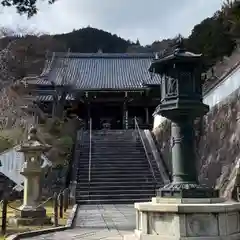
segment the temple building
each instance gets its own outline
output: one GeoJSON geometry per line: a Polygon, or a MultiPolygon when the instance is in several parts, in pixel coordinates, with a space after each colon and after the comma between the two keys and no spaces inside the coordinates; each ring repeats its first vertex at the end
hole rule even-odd
{"type": "Polygon", "coordinates": [[[84,120],[86,124],[86,128],[89,128],[89,120],[92,119],[92,129],[100,129],[107,124],[112,129],[128,129],[134,127],[134,117],[137,117],[140,128],[151,128],[153,122],[152,115],[160,100],[160,84],[161,80],[158,75],[152,76],[148,70],[152,61],[155,57],[154,54],[136,53],[132,54],[124,53],[125,54],[105,53],[97,52],[99,53],[54,53],[47,58],[42,74],[38,77],[27,81],[31,85],[32,93],[36,97],[35,100],[42,110],[51,114],[54,110],[54,102],[59,101],[61,96],[59,93],[65,92],[66,102],[66,107],[71,107],[78,116],[80,118],[84,120]]]}

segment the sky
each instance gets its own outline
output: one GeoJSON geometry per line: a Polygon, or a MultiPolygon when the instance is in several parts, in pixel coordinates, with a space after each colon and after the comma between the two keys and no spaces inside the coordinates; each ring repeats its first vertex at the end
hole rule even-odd
{"type": "Polygon", "coordinates": [[[39,0],[39,11],[37,15],[28,20],[25,16],[21,16],[17,14],[15,9],[11,8],[0,8],[0,26],[14,28],[26,28],[32,31],[55,34],[56,33],[64,33],[81,28],[89,26],[105,30],[124,38],[134,41],[138,39],[142,45],[150,44],[154,41],[174,37],[180,33],[184,36],[188,36],[195,25],[199,23],[204,19],[213,15],[221,6],[224,0],[133,0],[58,0],[54,5],[48,5],[46,1],[39,0]]]}

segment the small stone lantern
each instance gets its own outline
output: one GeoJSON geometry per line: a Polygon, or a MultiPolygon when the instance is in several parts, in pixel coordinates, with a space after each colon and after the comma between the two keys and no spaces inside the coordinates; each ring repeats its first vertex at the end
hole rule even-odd
{"type": "Polygon", "coordinates": [[[51,147],[49,145],[43,144],[40,142],[37,136],[37,130],[34,126],[29,131],[28,140],[17,148],[17,152],[23,152],[25,160],[21,173],[25,178],[24,181],[24,191],[23,204],[16,213],[16,219],[18,224],[41,224],[50,222],[50,219],[46,217],[46,210],[43,206],[39,206],[41,197],[41,183],[40,185],[42,169],[41,166],[42,165],[41,160],[41,156],[44,152],[48,151],[51,147]]]}
{"type": "Polygon", "coordinates": [[[201,58],[201,54],[195,54],[187,51],[183,48],[182,39],[179,39],[177,47],[173,53],[158,59],[155,59],[151,65],[149,71],[161,75],[162,80],[161,89],[161,101],[157,109],[159,114],[171,120],[171,132],[172,164],[172,182],[161,189],[158,194],[162,197],[198,198],[213,197],[217,197],[218,195],[217,191],[207,187],[199,185],[196,167],[196,157],[195,140],[194,121],[196,118],[201,117],[209,111],[209,106],[203,103],[202,98],[202,92],[201,69],[202,63],[201,58]]]}

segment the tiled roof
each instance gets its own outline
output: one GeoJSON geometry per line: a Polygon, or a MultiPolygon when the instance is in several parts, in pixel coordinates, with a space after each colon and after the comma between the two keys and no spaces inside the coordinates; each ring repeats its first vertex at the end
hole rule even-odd
{"type": "Polygon", "coordinates": [[[160,84],[160,76],[156,75],[152,78],[148,70],[155,55],[142,53],[138,54],[117,54],[95,53],[91,54],[79,53],[70,53],[66,58],[66,53],[56,53],[53,62],[52,59],[47,62],[44,70],[38,81],[39,84],[45,84],[47,79],[49,83],[52,81],[58,85],[65,84],[69,84],[78,89],[90,90],[106,89],[110,90],[119,89],[142,89],[144,84],[160,84]]]}
{"type": "MultiPolygon", "coordinates": [[[[51,95],[40,95],[36,96],[36,101],[38,102],[42,101],[45,102],[49,102],[53,101],[53,96],[51,95]]],[[[69,101],[73,101],[75,99],[74,96],[70,95],[69,93],[66,97],[66,100],[69,101]]],[[[58,96],[58,100],[60,100],[60,97],[62,96],[58,96]]]]}

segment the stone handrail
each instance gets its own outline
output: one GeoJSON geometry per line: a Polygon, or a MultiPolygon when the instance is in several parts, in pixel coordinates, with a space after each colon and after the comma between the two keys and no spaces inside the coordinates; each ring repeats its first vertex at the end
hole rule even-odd
{"type": "Polygon", "coordinates": [[[141,140],[141,142],[145,152],[145,154],[147,158],[149,165],[151,171],[156,184],[158,184],[157,178],[156,178],[152,164],[150,159],[149,156],[145,143],[141,134],[141,133],[137,120],[136,116],[134,119],[135,123],[135,130],[139,136],[141,140]]]}
{"type": "Polygon", "coordinates": [[[153,156],[158,166],[158,168],[160,172],[164,185],[169,183],[170,181],[170,177],[162,158],[161,157],[155,143],[153,139],[153,137],[150,131],[151,130],[145,129],[144,132],[146,140],[147,141],[149,145],[153,156]]]}

